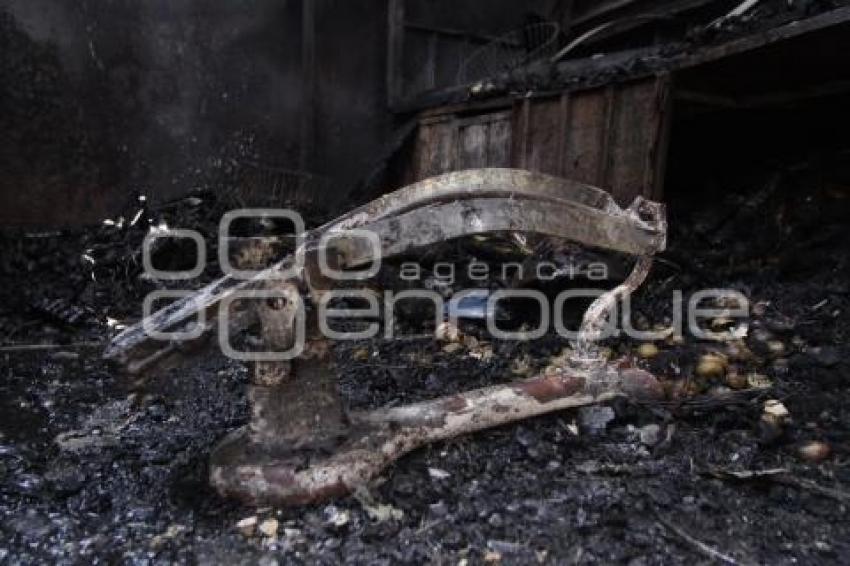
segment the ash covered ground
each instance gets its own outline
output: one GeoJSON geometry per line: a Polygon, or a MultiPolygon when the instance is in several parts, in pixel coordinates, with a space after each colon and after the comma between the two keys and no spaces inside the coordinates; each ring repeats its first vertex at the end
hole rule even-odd
{"type": "MultiPolygon", "coordinates": [[[[705,202],[672,198],[670,246],[635,299],[638,321],[648,328],[670,317],[670,291],[714,287],[737,288],[751,299],[750,331],[743,344],[659,341],[656,356],[627,339],[609,342],[612,357],[630,357],[665,380],[668,400],[652,405],[616,402],[609,409],[566,411],[434,445],[403,458],[363,493],[328,504],[286,509],[251,509],[219,498],[207,485],[207,456],[218,439],[247,420],[247,369],[216,354],[166,372],[140,392],[128,389],[119,371],[100,360],[101,344],[114,332],[106,321],[138,317],[141,297],[153,284],[140,279],[139,245],[148,225],[166,215],[173,226],[201,228],[218,214],[211,195],[193,196],[164,211],[145,210],[132,227],[133,209],[122,226],[103,226],[79,233],[4,236],[2,259],[2,330],[5,344],[59,344],[48,350],[2,352],[0,432],[0,560],[11,563],[76,562],[325,563],[467,562],[680,564],[712,561],[704,545],[741,563],[844,563],[850,551],[848,441],[850,421],[847,351],[850,257],[847,251],[850,191],[844,178],[799,170],[749,181],[705,202]],[[699,377],[699,360],[710,351],[726,354],[729,366],[712,377],[699,377]],[[780,400],[791,415],[779,426],[764,425],[764,401],[780,400]],[[252,516],[267,532],[242,533],[236,523],[252,516]],[[800,455],[811,440],[828,444],[831,453],[800,455]],[[778,469],[783,473],[749,477],[746,472],[778,469]],[[757,378],[771,388],[755,391],[751,382],[757,378]]],[[[560,337],[550,336],[531,344],[490,342],[493,355],[480,357],[467,345],[448,352],[437,342],[363,342],[337,346],[337,369],[348,404],[359,407],[403,402],[510,379],[542,369],[568,345],[560,337]]]]}

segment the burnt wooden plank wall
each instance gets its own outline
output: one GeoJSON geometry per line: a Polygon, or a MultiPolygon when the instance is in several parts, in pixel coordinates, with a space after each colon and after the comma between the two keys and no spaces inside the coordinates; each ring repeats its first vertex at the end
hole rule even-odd
{"type": "Polygon", "coordinates": [[[411,182],[449,171],[477,167],[516,167],[574,179],[598,186],[612,193],[621,204],[628,204],[637,194],[652,198],[661,198],[670,112],[669,77],[662,76],[593,89],[516,100],[502,107],[471,115],[468,107],[448,109],[443,113],[433,111],[421,120],[405,181],[411,182]]]}
{"type": "Polygon", "coordinates": [[[666,131],[669,119],[669,79],[665,76],[582,91],[566,92],[549,98],[523,99],[515,103],[512,137],[513,141],[513,166],[574,179],[598,186],[612,193],[622,205],[639,195],[654,198],[660,198],[663,181],[663,158],[666,151],[666,131]]]}
{"type": "Polygon", "coordinates": [[[512,113],[509,109],[467,117],[452,113],[428,117],[421,120],[417,134],[410,171],[406,176],[409,183],[439,174],[460,169],[487,167],[511,167],[511,149],[512,113]]]}

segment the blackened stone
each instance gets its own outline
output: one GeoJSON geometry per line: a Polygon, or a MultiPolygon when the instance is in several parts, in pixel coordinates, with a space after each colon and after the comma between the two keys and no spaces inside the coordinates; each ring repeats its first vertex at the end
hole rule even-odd
{"type": "Polygon", "coordinates": [[[86,477],[83,470],[71,463],[63,462],[56,462],[51,469],[45,474],[45,478],[55,493],[61,496],[65,496],[73,494],[79,491],[85,483],[86,477]]]}

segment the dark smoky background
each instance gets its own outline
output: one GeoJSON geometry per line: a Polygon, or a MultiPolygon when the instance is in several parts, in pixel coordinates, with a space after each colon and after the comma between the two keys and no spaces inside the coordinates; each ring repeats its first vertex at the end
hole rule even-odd
{"type": "MultiPolygon", "coordinates": [[[[162,201],[196,189],[232,185],[261,170],[302,172],[327,176],[331,185],[345,188],[364,168],[387,130],[382,64],[386,21],[377,10],[363,9],[348,2],[324,2],[316,16],[319,39],[315,48],[317,81],[311,92],[304,88],[301,2],[272,0],[231,2],[11,1],[0,2],[0,73],[3,77],[0,92],[2,144],[0,151],[0,217],[4,223],[52,226],[95,222],[118,211],[135,192],[162,201]],[[320,141],[308,155],[302,149],[304,95],[314,97],[311,129],[320,133],[320,141]]],[[[343,190],[336,190],[330,200],[342,199],[343,190]]]]}
{"type": "MultiPolygon", "coordinates": [[[[297,0],[243,0],[230,2],[113,0],[109,1],[3,0],[0,4],[0,107],[0,170],[0,222],[13,225],[70,226],[96,222],[117,212],[137,193],[161,202],[198,189],[225,190],[234,186],[277,184],[282,196],[331,210],[344,201],[354,186],[373,169],[396,123],[408,119],[390,114],[387,81],[387,2],[320,1],[306,14],[297,0]]],[[[428,0],[408,7],[408,18],[436,26],[476,29],[495,34],[511,29],[538,11],[546,15],[553,3],[542,0],[523,4],[501,1],[497,10],[483,10],[475,1],[453,2],[428,0]]],[[[422,41],[409,46],[404,76],[415,87],[428,72],[419,59],[422,41]]],[[[451,44],[439,56],[452,59],[441,79],[447,85],[455,81],[456,61],[480,44],[473,43],[457,49],[451,44]]]]}

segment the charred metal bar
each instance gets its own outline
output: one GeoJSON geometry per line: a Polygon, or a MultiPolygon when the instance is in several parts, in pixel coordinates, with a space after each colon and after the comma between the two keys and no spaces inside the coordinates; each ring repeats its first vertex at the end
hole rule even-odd
{"type": "MultiPolygon", "coordinates": [[[[549,412],[610,401],[622,395],[654,400],[662,396],[661,387],[652,375],[639,369],[610,370],[611,377],[590,379],[580,374],[553,374],[475,390],[406,406],[351,414],[350,437],[329,454],[296,450],[281,454],[254,443],[245,429],[236,430],[220,444],[211,457],[211,482],[221,494],[252,504],[273,504],[294,505],[312,503],[347,494],[377,477],[388,465],[402,456],[426,444],[544,414],[549,412]],[[589,381],[606,385],[593,387],[589,381]]],[[[329,437],[328,444],[337,439],[329,437]]]]}
{"type": "MultiPolygon", "coordinates": [[[[416,248],[464,236],[497,232],[521,232],[560,237],[582,244],[635,255],[649,254],[660,247],[659,234],[649,226],[623,215],[619,216],[574,204],[513,198],[471,198],[448,203],[432,205],[365,225],[361,228],[375,233],[381,239],[381,257],[400,255],[416,248]]],[[[374,261],[371,245],[362,238],[349,239],[343,252],[345,265],[357,266],[374,261]]]]}

